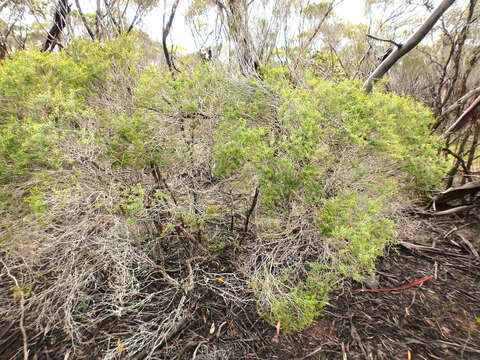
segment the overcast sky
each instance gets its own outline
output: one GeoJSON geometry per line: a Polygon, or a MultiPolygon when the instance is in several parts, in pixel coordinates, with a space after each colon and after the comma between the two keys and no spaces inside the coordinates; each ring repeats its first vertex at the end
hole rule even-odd
{"type": "MultiPolygon", "coordinates": [[[[191,51],[195,51],[195,45],[190,31],[184,21],[184,16],[191,0],[180,0],[179,7],[173,25],[170,39],[172,44],[182,44],[183,47],[191,51]]],[[[358,23],[362,22],[364,13],[364,0],[345,0],[335,8],[336,15],[345,21],[353,23],[358,23]]],[[[163,7],[161,4],[159,7],[148,14],[141,25],[142,29],[150,35],[154,39],[158,41],[161,40],[162,32],[162,27],[163,7]]],[[[94,0],[87,0],[93,5],[94,0]]]]}

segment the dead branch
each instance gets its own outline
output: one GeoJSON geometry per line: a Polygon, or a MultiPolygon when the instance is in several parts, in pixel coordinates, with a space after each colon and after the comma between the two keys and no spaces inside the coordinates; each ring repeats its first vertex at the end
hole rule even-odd
{"type": "Polygon", "coordinates": [[[184,236],[193,244],[198,248],[204,252],[209,253],[207,249],[191,234],[187,231],[185,230],[185,226],[183,220],[183,218],[179,223],[175,225],[175,229],[178,235],[180,236],[184,236]]]}
{"type": "Polygon", "coordinates": [[[438,203],[442,204],[452,200],[464,198],[467,195],[475,193],[480,191],[480,181],[476,182],[472,182],[453,188],[447,190],[442,192],[433,199],[434,203],[438,204],[438,203]]]}
{"type": "Polygon", "coordinates": [[[79,0],[75,0],[76,6],[78,10],[80,17],[86,29],[92,40],[95,40],[95,36],[88,23],[82,10],[80,5],[79,0]]]}
{"type": "Polygon", "coordinates": [[[464,212],[468,210],[472,209],[476,207],[476,205],[462,205],[464,206],[460,206],[452,208],[447,210],[436,212],[431,215],[436,216],[438,216],[449,215],[461,212],[464,212]]]}
{"type": "Polygon", "coordinates": [[[403,46],[398,48],[389,55],[376,69],[369,77],[364,84],[367,94],[371,91],[374,83],[382,78],[385,73],[401,58],[415,47],[428,33],[433,27],[438,20],[444,13],[456,0],[443,0],[442,2],[422,25],[407,41],[403,46]]]}
{"type": "Polygon", "coordinates": [[[480,259],[480,256],[478,252],[470,241],[465,238],[464,236],[457,232],[456,234],[467,246],[476,259],[480,259]]]}
{"type": "Polygon", "coordinates": [[[367,34],[366,36],[372,39],[379,41],[386,42],[390,43],[394,45],[398,48],[401,48],[403,45],[394,41],[389,39],[385,39],[374,36],[370,34],[367,34]]]}
{"type": "Polygon", "coordinates": [[[29,351],[28,350],[28,340],[26,332],[24,325],[25,307],[25,301],[22,289],[21,288],[16,277],[11,274],[9,269],[3,260],[0,259],[0,261],[4,267],[6,271],[8,276],[12,279],[19,294],[20,298],[20,319],[19,326],[22,334],[23,342],[23,348],[24,360],[28,360],[29,351]]]}
{"type": "Polygon", "coordinates": [[[454,124],[453,124],[445,131],[444,136],[446,137],[460,130],[468,124],[471,119],[473,119],[473,112],[480,104],[480,96],[478,96],[473,102],[456,121],[454,124]]]}
{"type": "Polygon", "coordinates": [[[254,196],[250,207],[246,214],[246,218],[244,228],[244,230],[245,234],[248,230],[249,221],[252,213],[253,213],[254,210],[257,202],[259,191],[258,187],[256,187],[254,196]]]}
{"type": "Polygon", "coordinates": [[[443,117],[456,110],[460,108],[461,106],[465,104],[466,100],[470,99],[471,97],[476,96],[480,94],[480,86],[470,91],[457,100],[457,101],[448,107],[440,116],[443,117]]]}
{"type": "Polygon", "coordinates": [[[167,45],[167,38],[171,30],[172,25],[176,12],[179,2],[179,0],[175,0],[174,4],[172,6],[169,18],[165,26],[165,13],[164,16],[164,24],[162,38],[162,45],[164,54],[167,64],[168,67],[170,71],[173,71],[173,69],[176,69],[173,63],[172,57],[169,53],[167,45]]]}

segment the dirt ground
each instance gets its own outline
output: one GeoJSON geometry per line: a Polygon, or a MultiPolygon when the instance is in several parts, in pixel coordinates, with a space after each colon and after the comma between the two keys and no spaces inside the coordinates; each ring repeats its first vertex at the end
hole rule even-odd
{"type": "MultiPolygon", "coordinates": [[[[225,304],[206,291],[197,291],[197,299],[191,303],[190,313],[153,358],[162,359],[386,359],[480,359],[480,219],[477,213],[465,218],[447,217],[416,219],[409,234],[401,234],[398,244],[389,248],[384,257],[378,260],[375,288],[394,288],[431,275],[433,276],[419,285],[396,291],[376,292],[353,292],[366,286],[360,283],[347,283],[342,292],[333,294],[321,317],[303,332],[291,335],[276,335],[276,330],[256,315],[254,303],[238,308],[233,304],[225,304]],[[212,335],[212,322],[217,326],[212,335]]],[[[48,336],[28,334],[30,359],[76,359],[69,351],[69,340],[60,332],[50,331],[48,336]]],[[[0,322],[0,360],[22,358],[22,335],[17,324],[0,322]]],[[[118,359],[143,359],[147,354],[131,355],[119,352],[118,359]]],[[[122,325],[113,321],[102,325],[100,331],[105,331],[122,325]]],[[[92,354],[99,350],[91,348],[92,354]]]]}
{"type": "MultiPolygon", "coordinates": [[[[325,309],[325,315],[301,335],[305,345],[303,349],[277,358],[314,359],[480,359],[480,259],[477,254],[480,249],[480,223],[477,215],[467,219],[453,218],[420,220],[415,238],[400,239],[400,244],[390,248],[385,257],[378,261],[377,271],[379,288],[393,288],[433,274],[433,278],[419,285],[401,291],[352,293],[348,291],[338,294],[325,309]]],[[[361,288],[362,284],[352,284],[351,288],[361,288]]]]}

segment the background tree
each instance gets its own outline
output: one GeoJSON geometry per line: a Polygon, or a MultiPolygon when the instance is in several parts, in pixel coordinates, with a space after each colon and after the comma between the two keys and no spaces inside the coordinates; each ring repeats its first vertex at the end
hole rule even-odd
{"type": "Polygon", "coordinates": [[[444,0],[432,13],[429,17],[415,33],[403,44],[396,44],[397,48],[379,65],[366,81],[364,86],[365,86],[367,92],[371,91],[374,82],[379,80],[397,61],[415,47],[430,31],[438,20],[451,5],[453,4],[455,0],[444,0]]]}
{"type": "Polygon", "coordinates": [[[59,0],[55,9],[53,25],[49,31],[45,42],[43,47],[43,51],[52,51],[58,44],[60,47],[59,38],[67,23],[67,16],[70,12],[70,5],[68,4],[68,0],[59,0]]]}

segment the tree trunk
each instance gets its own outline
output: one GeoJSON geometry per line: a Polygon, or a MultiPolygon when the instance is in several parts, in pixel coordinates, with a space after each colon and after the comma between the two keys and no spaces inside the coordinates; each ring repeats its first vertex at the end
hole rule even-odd
{"type": "Polygon", "coordinates": [[[215,0],[221,14],[225,16],[229,34],[236,46],[237,57],[238,59],[241,71],[246,75],[253,72],[257,72],[260,62],[258,55],[254,47],[253,40],[248,27],[248,2],[245,0],[226,0],[225,4],[219,0],[215,0]]]}
{"type": "Polygon", "coordinates": [[[92,40],[95,40],[95,36],[88,23],[82,10],[80,5],[79,0],[75,0],[76,5],[80,16],[83,23],[86,29],[92,40]]]}
{"type": "Polygon", "coordinates": [[[58,39],[66,25],[66,17],[70,11],[70,7],[67,0],[59,0],[56,9],[54,17],[54,24],[48,33],[47,38],[43,47],[43,51],[52,51],[58,43],[58,39]]]}
{"type": "Polygon", "coordinates": [[[164,16],[164,24],[162,38],[162,45],[167,65],[170,71],[173,71],[175,67],[171,56],[169,53],[167,45],[167,38],[171,30],[171,28],[174,18],[179,2],[179,0],[175,0],[174,4],[172,6],[170,15],[167,23],[165,26],[165,13],[164,16]]]}
{"type": "Polygon", "coordinates": [[[406,43],[396,49],[377,67],[364,84],[367,94],[371,91],[374,83],[382,78],[385,73],[402,57],[415,47],[428,33],[433,27],[438,20],[455,1],[456,0],[443,0],[442,2],[434,11],[418,30],[410,37],[406,43]]]}

